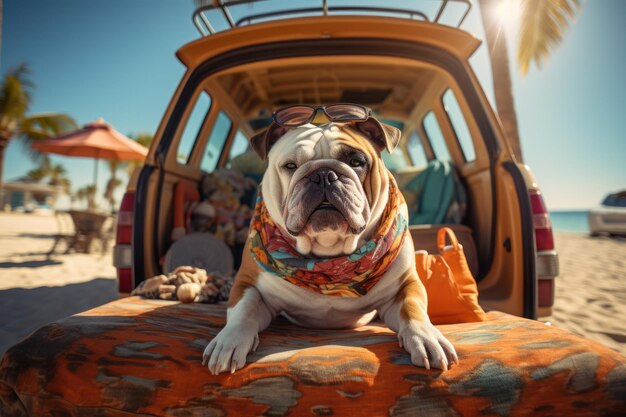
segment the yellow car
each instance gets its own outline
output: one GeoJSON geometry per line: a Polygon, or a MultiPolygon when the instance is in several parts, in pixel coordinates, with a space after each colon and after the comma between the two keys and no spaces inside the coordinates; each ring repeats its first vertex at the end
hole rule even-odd
{"type": "MultiPolygon", "coordinates": [[[[247,150],[247,139],[268,125],[273,110],[293,103],[324,104],[351,102],[369,106],[376,116],[402,129],[402,140],[393,155],[386,155],[387,166],[394,171],[401,185],[406,184],[435,161],[449,162],[465,191],[466,212],[455,219],[419,219],[413,228],[417,249],[426,248],[440,223],[455,223],[479,286],[481,304],[486,307],[533,319],[551,314],[558,263],[549,219],[539,187],[528,167],[514,160],[500,125],[468,61],[481,43],[473,36],[454,27],[412,19],[419,12],[395,9],[395,17],[379,16],[388,9],[348,7],[327,10],[327,16],[297,17],[269,13],[240,17],[232,26],[216,34],[209,18],[232,20],[237,11],[247,11],[247,1],[228,7],[216,6],[196,12],[194,20],[207,35],[182,47],[176,55],[188,69],[166,111],[140,175],[131,182],[121,210],[115,262],[122,292],[129,292],[145,279],[162,272],[161,262],[172,242],[171,237],[174,187],[181,179],[199,183],[205,174],[226,166],[247,150]],[[376,12],[375,16],[338,14],[376,12]],[[263,24],[256,21],[276,18],[263,24]]],[[[421,197],[404,188],[409,204],[421,197]]]]}

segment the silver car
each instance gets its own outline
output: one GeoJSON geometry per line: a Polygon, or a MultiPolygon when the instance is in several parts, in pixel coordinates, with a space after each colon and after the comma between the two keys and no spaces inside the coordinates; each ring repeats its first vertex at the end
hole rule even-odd
{"type": "Polygon", "coordinates": [[[608,195],[603,201],[601,206],[590,210],[588,216],[589,227],[591,236],[597,236],[603,234],[608,234],[612,236],[617,235],[621,235],[626,236],[626,189],[622,191],[608,195]]]}

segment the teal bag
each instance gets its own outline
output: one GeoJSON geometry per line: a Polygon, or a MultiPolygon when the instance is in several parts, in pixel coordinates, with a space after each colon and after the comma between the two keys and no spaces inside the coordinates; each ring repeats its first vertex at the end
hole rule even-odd
{"type": "Polygon", "coordinates": [[[457,224],[461,222],[465,211],[466,203],[466,196],[464,188],[450,162],[446,161],[432,160],[423,171],[405,185],[402,189],[417,194],[417,207],[409,207],[409,224],[457,224]]]}

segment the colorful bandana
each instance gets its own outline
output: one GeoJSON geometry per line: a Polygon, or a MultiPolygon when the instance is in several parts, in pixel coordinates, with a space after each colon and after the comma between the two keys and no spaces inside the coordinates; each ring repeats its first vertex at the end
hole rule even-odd
{"type": "Polygon", "coordinates": [[[357,297],[365,295],[385,273],[396,258],[402,246],[408,225],[407,220],[398,208],[405,202],[390,174],[389,187],[389,200],[382,215],[380,225],[370,240],[366,242],[352,254],[328,258],[305,257],[296,251],[294,239],[277,227],[269,215],[260,190],[257,199],[254,216],[251,223],[250,234],[252,256],[262,268],[298,286],[326,295],[348,297],[357,297]]]}

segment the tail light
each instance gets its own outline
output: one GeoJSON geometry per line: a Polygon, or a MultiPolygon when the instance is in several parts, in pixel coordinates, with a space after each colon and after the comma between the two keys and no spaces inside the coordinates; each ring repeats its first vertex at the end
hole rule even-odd
{"type": "Polygon", "coordinates": [[[530,190],[530,198],[533,215],[533,223],[535,235],[536,246],[538,251],[547,250],[551,250],[555,249],[553,237],[552,228],[547,209],[540,191],[536,190],[530,190]]]}
{"type": "Polygon", "coordinates": [[[552,227],[544,200],[539,190],[530,190],[529,193],[533,217],[533,227],[534,231],[537,255],[536,267],[538,283],[538,307],[551,307],[554,303],[555,284],[554,279],[558,274],[558,256],[555,249],[552,227]]]}
{"type": "Polygon", "coordinates": [[[124,293],[129,293],[133,290],[132,269],[132,230],[133,214],[135,202],[135,196],[133,192],[127,192],[123,197],[117,218],[116,237],[116,244],[114,250],[114,258],[113,263],[117,270],[118,284],[118,291],[124,293]]]}

